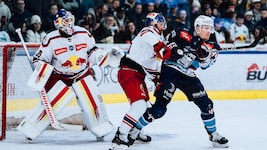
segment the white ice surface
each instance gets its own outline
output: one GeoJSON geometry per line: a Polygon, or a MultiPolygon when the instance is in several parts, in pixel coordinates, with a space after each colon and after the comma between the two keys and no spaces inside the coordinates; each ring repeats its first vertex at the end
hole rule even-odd
{"type": "MultiPolygon", "coordinates": [[[[144,129],[146,133],[152,136],[152,142],[145,144],[137,143],[130,148],[130,150],[214,150],[219,148],[213,148],[204,129],[203,124],[200,118],[200,113],[198,109],[193,103],[185,101],[172,101],[168,106],[168,111],[164,117],[155,121],[144,129]]],[[[230,147],[226,150],[267,150],[267,100],[220,100],[214,101],[214,105],[217,122],[217,131],[222,135],[228,138],[230,147]]],[[[25,141],[24,137],[19,131],[7,131],[6,139],[4,141],[0,141],[0,150],[106,150],[110,147],[112,138],[114,137],[115,131],[105,137],[104,142],[97,142],[94,136],[88,131],[77,132],[52,130],[47,130],[36,139],[27,144],[25,141]]],[[[129,107],[129,103],[123,103],[119,104],[107,104],[107,109],[111,121],[117,128],[123,116],[127,111],[129,107]]]]}

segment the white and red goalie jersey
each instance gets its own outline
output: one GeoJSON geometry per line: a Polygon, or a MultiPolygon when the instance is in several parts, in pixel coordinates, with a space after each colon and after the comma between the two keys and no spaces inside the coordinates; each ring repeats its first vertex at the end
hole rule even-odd
{"type": "Polygon", "coordinates": [[[162,56],[160,53],[161,48],[163,48],[163,42],[164,38],[162,34],[159,32],[157,28],[150,26],[142,29],[135,38],[132,42],[131,46],[130,47],[129,52],[126,57],[127,57],[136,62],[140,65],[144,67],[148,72],[159,72],[161,67],[162,60],[162,56]]]}
{"type": "Polygon", "coordinates": [[[47,34],[42,43],[40,47],[33,57],[33,62],[34,64],[39,61],[43,61],[52,65],[57,73],[67,75],[74,75],[80,73],[88,67],[89,63],[94,64],[98,64],[99,58],[99,53],[103,53],[103,51],[98,49],[96,45],[94,37],[85,29],[78,26],[74,26],[74,32],[72,36],[68,37],[61,36],[58,29],[47,34]]]}

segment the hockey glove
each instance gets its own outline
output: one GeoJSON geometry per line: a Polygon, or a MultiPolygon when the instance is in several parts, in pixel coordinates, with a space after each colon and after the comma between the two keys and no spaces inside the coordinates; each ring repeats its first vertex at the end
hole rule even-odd
{"type": "Polygon", "coordinates": [[[109,49],[108,63],[106,64],[109,65],[111,67],[115,67],[115,68],[119,66],[120,61],[121,57],[123,57],[125,54],[123,50],[119,47],[111,47],[113,48],[109,49]]]}

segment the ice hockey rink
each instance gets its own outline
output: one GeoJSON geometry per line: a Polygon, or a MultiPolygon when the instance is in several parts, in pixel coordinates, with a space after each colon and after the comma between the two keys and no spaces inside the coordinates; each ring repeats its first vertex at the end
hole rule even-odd
{"type": "MultiPolygon", "coordinates": [[[[162,118],[155,121],[144,129],[148,134],[152,136],[152,140],[149,144],[138,143],[134,144],[129,150],[206,150],[221,149],[212,147],[200,118],[200,113],[197,107],[193,103],[183,100],[181,101],[173,101],[169,104],[167,114],[162,118]]],[[[229,146],[228,150],[267,150],[267,99],[250,99],[248,100],[214,100],[214,106],[217,123],[217,131],[222,135],[229,139],[229,146]]],[[[108,150],[115,132],[115,130],[110,134],[106,136],[103,142],[97,142],[94,136],[88,131],[77,132],[69,131],[47,130],[36,139],[27,144],[23,135],[17,131],[13,130],[7,132],[5,141],[0,141],[0,149],[3,150],[108,150]]],[[[117,103],[115,104],[107,104],[107,110],[111,121],[117,128],[123,116],[129,107],[129,103],[117,103]]]]}

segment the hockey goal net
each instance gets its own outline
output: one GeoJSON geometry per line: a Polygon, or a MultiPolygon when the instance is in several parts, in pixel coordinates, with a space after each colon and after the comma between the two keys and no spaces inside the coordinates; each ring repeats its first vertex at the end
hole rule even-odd
{"type": "MultiPolygon", "coordinates": [[[[0,94],[0,125],[1,129],[0,134],[0,140],[5,139],[6,131],[16,128],[22,120],[40,101],[38,93],[27,87],[27,83],[28,79],[32,72],[32,68],[29,62],[26,54],[23,48],[22,44],[16,43],[0,43],[0,63],[1,69],[0,76],[1,80],[0,87],[1,87],[0,94]]],[[[80,117],[80,110],[75,100],[72,100],[68,106],[56,117],[61,122],[72,124],[82,124],[80,117]]],[[[41,44],[27,43],[26,45],[30,54],[30,55],[34,54],[40,45],[41,44]]]]}

